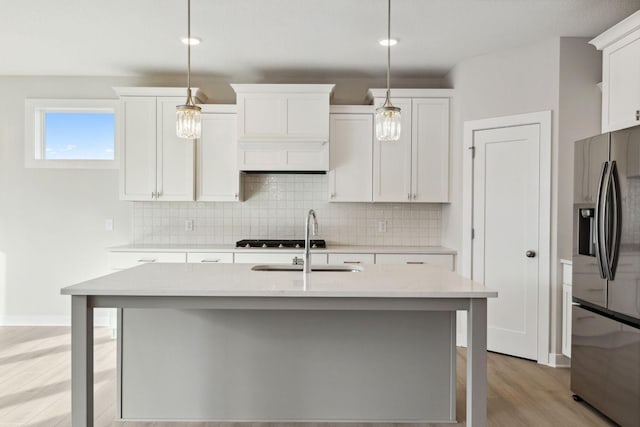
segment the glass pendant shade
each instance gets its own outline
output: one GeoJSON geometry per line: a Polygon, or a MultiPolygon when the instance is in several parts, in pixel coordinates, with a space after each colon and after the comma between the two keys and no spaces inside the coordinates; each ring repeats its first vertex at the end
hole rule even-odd
{"type": "Polygon", "coordinates": [[[401,133],[401,112],[400,108],[392,106],[383,106],[376,109],[375,118],[375,124],[376,138],[380,141],[398,141],[401,133]]]}
{"type": "Polygon", "coordinates": [[[201,135],[201,108],[194,105],[182,105],[177,106],[176,115],[176,128],[178,138],[193,139],[198,139],[201,135]]]}

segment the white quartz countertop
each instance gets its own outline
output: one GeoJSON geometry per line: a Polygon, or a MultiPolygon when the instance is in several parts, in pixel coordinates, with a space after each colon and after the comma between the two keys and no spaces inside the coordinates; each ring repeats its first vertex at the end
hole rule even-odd
{"type": "MultiPolygon", "coordinates": [[[[299,252],[303,249],[287,248],[239,248],[234,245],[181,245],[160,244],[156,245],[123,245],[107,249],[112,252],[217,252],[276,253],[299,252]]],[[[315,253],[369,253],[392,254],[446,254],[455,255],[458,251],[440,246],[384,246],[362,245],[335,245],[327,242],[327,248],[310,250],[315,253]]]]}
{"type": "Polygon", "coordinates": [[[364,264],[362,272],[312,272],[305,283],[302,272],[251,271],[251,264],[202,264],[158,263],[142,265],[63,288],[60,293],[68,295],[169,296],[235,296],[258,297],[333,297],[386,298],[478,298],[497,297],[497,292],[440,267],[428,265],[380,265],[364,264]]]}

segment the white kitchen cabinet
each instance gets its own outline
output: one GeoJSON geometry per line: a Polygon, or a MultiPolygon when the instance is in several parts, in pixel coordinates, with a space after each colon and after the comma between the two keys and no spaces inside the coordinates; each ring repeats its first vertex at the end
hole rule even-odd
{"type": "Polygon", "coordinates": [[[194,201],[194,159],[195,150],[193,141],[181,139],[176,136],[175,124],[176,118],[176,106],[184,103],[186,90],[179,88],[114,88],[120,97],[121,113],[118,134],[122,155],[122,161],[120,171],[120,196],[121,200],[144,201],[194,201]]]}
{"type": "Polygon", "coordinates": [[[450,254],[392,254],[376,253],[376,264],[413,264],[418,265],[429,264],[443,267],[451,271],[454,271],[454,255],[450,254]]]}
{"type": "Polygon", "coordinates": [[[333,265],[334,264],[375,264],[375,255],[372,253],[328,253],[328,263],[333,265]]]}
{"type": "Polygon", "coordinates": [[[603,52],[602,110],[602,131],[607,132],[635,126],[640,124],[640,10],[589,42],[603,52]]]}
{"type": "Polygon", "coordinates": [[[572,311],[572,262],[561,260],[562,270],[562,349],[562,354],[571,358],[572,311]]]}
{"type": "MultiPolygon", "coordinates": [[[[246,253],[236,252],[234,256],[234,262],[237,263],[265,264],[293,264],[295,259],[297,258],[297,263],[303,262],[304,256],[302,250],[297,252],[257,253],[246,253]]],[[[327,264],[327,253],[311,253],[311,264],[327,264]]]]}
{"type": "Polygon", "coordinates": [[[202,105],[202,134],[197,143],[196,201],[237,201],[242,200],[242,195],[240,179],[240,173],[237,166],[237,123],[234,105],[202,105]]]}
{"type": "Polygon", "coordinates": [[[189,263],[230,263],[234,263],[234,257],[232,252],[188,252],[186,255],[186,262],[189,263]]]}
{"type": "MultiPolygon", "coordinates": [[[[445,203],[449,201],[449,154],[450,124],[449,115],[452,90],[446,89],[401,89],[392,91],[392,103],[401,109],[401,135],[399,141],[380,141],[374,138],[373,171],[373,200],[377,202],[426,202],[445,203]]],[[[380,89],[370,89],[376,107],[383,104],[385,91],[380,89]]]]}
{"type": "Polygon", "coordinates": [[[238,141],[238,166],[240,170],[259,171],[327,171],[329,167],[329,109],[330,97],[334,84],[231,84],[236,93],[238,141]]]}
{"type": "Polygon", "coordinates": [[[344,113],[331,113],[330,118],[330,170],[328,174],[329,202],[372,202],[373,128],[373,115],[370,107],[354,106],[338,106],[332,107],[332,111],[340,111],[344,113]],[[359,111],[367,111],[363,113],[356,113],[359,111]]]}
{"type": "Polygon", "coordinates": [[[147,263],[186,263],[186,254],[183,252],[108,252],[108,264],[110,269],[115,270],[121,270],[147,263]]]}

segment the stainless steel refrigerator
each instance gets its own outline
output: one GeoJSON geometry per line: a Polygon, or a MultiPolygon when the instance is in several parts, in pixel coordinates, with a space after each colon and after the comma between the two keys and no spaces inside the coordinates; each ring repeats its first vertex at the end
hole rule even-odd
{"type": "Polygon", "coordinates": [[[582,399],[622,426],[640,426],[640,126],[575,142],[574,169],[574,221],[572,335],[571,366],[571,387],[577,401],[582,399]]]}

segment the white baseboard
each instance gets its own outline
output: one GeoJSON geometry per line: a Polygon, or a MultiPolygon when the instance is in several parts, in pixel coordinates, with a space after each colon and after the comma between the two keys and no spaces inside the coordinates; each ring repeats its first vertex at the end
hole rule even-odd
{"type": "Polygon", "coordinates": [[[557,368],[569,368],[571,365],[571,359],[565,355],[564,354],[550,353],[549,356],[549,366],[557,368]]]}
{"type": "MultiPolygon", "coordinates": [[[[0,326],[71,326],[71,317],[67,315],[57,316],[47,316],[35,315],[31,316],[10,315],[0,316],[0,326]]],[[[106,326],[110,326],[108,309],[94,309],[94,325],[102,327],[106,326]]]]}

